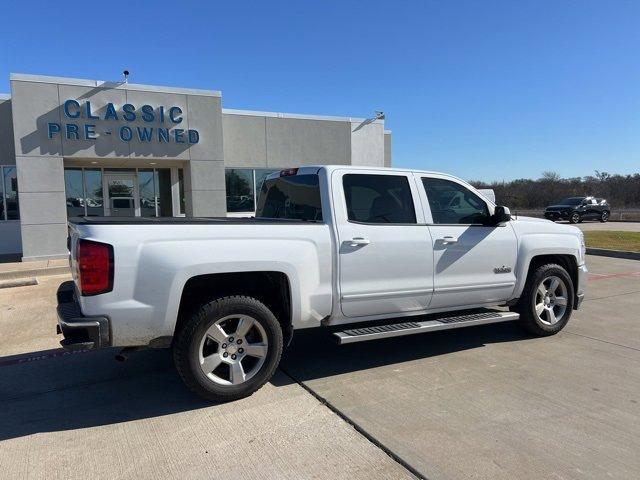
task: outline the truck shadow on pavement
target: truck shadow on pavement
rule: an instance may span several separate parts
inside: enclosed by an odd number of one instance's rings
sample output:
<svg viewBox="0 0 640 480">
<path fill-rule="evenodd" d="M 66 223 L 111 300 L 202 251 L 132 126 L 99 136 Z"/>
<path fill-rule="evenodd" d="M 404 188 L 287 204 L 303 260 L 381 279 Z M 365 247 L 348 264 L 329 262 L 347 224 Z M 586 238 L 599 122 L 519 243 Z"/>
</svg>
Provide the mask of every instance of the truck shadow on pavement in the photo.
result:
<svg viewBox="0 0 640 480">
<path fill-rule="evenodd" d="M 117 349 L 105 350 L 32 361 L 0 367 L 0 403 L 4 406 L 0 411 L 0 440 L 4 440 L 44 432 L 73 430 L 157 417 L 207 407 L 211 405 L 190 393 L 183 385 L 173 367 L 168 350 L 142 351 L 134 355 L 125 363 L 119 363 L 114 360 Z"/>
<path fill-rule="evenodd" d="M 390 365 L 438 356 L 460 351 L 483 347 L 487 344 L 525 340 L 534 338 L 528 334 L 515 322 L 504 323 L 452 330 L 419 334 L 344 345 L 338 345 L 329 332 L 319 332 L 311 330 L 304 330 L 296 332 L 293 343 L 285 353 L 281 366 L 283 370 L 297 381 L 301 382 Z"/>
<path fill-rule="evenodd" d="M 0 441 L 39 433 L 65 431 L 115 424 L 219 406 L 200 399 L 186 389 L 176 373 L 168 350 L 142 351 L 135 354 L 125 363 L 115 362 L 113 358 L 117 350 L 98 351 L 47 358 L 47 352 L 34 352 L 27 357 L 21 356 L 0 358 L 0 402 L 4 406 L 0 411 Z M 459 330 L 396 338 L 343 346 L 337 345 L 328 331 L 319 329 L 297 332 L 293 343 L 287 351 L 282 363 L 282 372 L 277 372 L 271 382 L 275 387 L 287 386 L 293 383 L 441 355 L 463 350 L 478 348 L 490 343 L 529 339 L 517 325 L 498 324 Z"/>
</svg>

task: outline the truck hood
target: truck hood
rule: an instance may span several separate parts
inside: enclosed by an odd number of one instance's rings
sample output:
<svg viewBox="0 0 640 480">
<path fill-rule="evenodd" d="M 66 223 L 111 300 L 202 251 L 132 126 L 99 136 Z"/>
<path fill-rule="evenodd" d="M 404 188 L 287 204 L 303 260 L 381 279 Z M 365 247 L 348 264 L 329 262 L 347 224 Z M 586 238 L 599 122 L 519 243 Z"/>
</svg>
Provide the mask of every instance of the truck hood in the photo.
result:
<svg viewBox="0 0 640 480">
<path fill-rule="evenodd" d="M 543 218 L 532 217 L 517 215 L 518 216 L 514 216 L 513 220 L 519 222 L 536 222 L 551 223 L 555 223 L 551 221 Z"/>
<path fill-rule="evenodd" d="M 582 238 L 582 233 L 580 229 L 574 226 L 559 224 L 545 219 L 518 215 L 517 217 L 512 218 L 512 223 L 515 230 L 520 233 L 540 233 L 571 234 Z"/>
</svg>

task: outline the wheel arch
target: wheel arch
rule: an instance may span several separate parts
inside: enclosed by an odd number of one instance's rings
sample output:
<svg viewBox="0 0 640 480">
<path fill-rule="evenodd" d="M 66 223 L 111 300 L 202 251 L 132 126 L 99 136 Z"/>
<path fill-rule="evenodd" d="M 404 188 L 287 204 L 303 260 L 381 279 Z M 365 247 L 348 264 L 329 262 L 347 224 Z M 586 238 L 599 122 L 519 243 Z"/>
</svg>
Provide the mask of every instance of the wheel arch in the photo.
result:
<svg viewBox="0 0 640 480">
<path fill-rule="evenodd" d="M 173 334 L 174 338 L 192 314 L 204 304 L 213 299 L 236 295 L 241 295 L 255 298 L 267 306 L 274 314 L 281 326 L 284 338 L 284 345 L 287 346 L 291 341 L 293 333 L 293 323 L 291 281 L 286 273 L 279 271 L 245 271 L 241 272 L 213 273 L 197 275 L 190 278 L 185 283 L 181 293 L 176 322 Z"/>
<path fill-rule="evenodd" d="M 518 283 L 517 298 L 514 299 L 514 302 L 518 300 L 526 281 L 533 272 L 539 267 L 546 264 L 557 264 L 561 266 L 566 270 L 570 277 L 573 285 L 574 295 L 572 308 L 577 309 L 577 295 L 576 295 L 579 278 L 578 277 L 578 262 L 574 254 L 566 253 L 545 253 L 534 255 L 530 258 L 525 270 L 523 268 L 523 275 Z"/>
</svg>

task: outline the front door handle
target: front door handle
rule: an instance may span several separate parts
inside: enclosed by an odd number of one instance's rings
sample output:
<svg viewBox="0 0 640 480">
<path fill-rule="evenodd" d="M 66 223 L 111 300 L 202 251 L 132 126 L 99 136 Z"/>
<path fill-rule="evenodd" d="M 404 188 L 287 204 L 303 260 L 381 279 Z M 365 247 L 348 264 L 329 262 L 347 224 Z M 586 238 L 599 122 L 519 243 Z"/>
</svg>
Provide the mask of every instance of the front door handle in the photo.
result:
<svg viewBox="0 0 640 480">
<path fill-rule="evenodd" d="M 362 237 L 355 237 L 353 238 L 346 243 L 349 243 L 351 247 L 352 246 L 362 246 L 369 245 L 371 241 L 367 239 Z"/>
<path fill-rule="evenodd" d="M 453 236 L 446 236 L 440 239 L 441 240 L 443 244 L 454 244 L 458 242 L 458 238 Z"/>
</svg>

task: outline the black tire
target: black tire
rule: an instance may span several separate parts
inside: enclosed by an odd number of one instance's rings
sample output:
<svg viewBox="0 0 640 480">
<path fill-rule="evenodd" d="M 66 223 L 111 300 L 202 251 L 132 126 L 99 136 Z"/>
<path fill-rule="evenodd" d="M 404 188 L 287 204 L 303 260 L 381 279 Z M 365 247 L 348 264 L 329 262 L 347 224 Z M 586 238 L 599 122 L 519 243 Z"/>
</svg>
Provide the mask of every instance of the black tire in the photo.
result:
<svg viewBox="0 0 640 480">
<path fill-rule="evenodd" d="M 579 214 L 580 213 L 575 212 L 569 217 L 569 221 L 571 224 L 575 224 L 582 220 Z"/>
<path fill-rule="evenodd" d="M 275 316 L 264 304 L 252 297 L 240 296 L 231 296 L 214 300 L 204 305 L 191 316 L 177 334 L 173 347 L 174 362 L 180 376 L 189 389 L 205 399 L 215 402 L 227 402 L 250 396 L 267 382 L 273 375 L 280 361 L 283 347 L 283 338 L 281 326 Z M 204 373 L 200 365 L 201 343 L 207 331 L 219 320 L 234 315 L 249 316 L 259 324 L 267 340 L 267 350 L 263 363 L 252 377 L 237 385 L 222 385 L 217 383 Z"/>
<path fill-rule="evenodd" d="M 523 327 L 531 333 L 537 336 L 546 336 L 553 335 L 561 331 L 568 322 L 572 314 L 575 295 L 574 290 L 574 286 L 570 276 L 564 268 L 557 264 L 546 264 L 536 268 L 533 272 L 530 273 L 518 303 L 514 309 L 520 314 L 520 321 Z M 538 315 L 536 311 L 538 288 L 541 282 L 550 277 L 556 277 L 564 282 L 566 289 L 566 303 L 563 315 L 555 324 L 546 324 Z"/>
<path fill-rule="evenodd" d="M 609 220 L 609 216 L 610 216 L 609 212 L 605 211 L 603 211 L 600 216 L 600 222 L 605 223 Z"/>
</svg>

